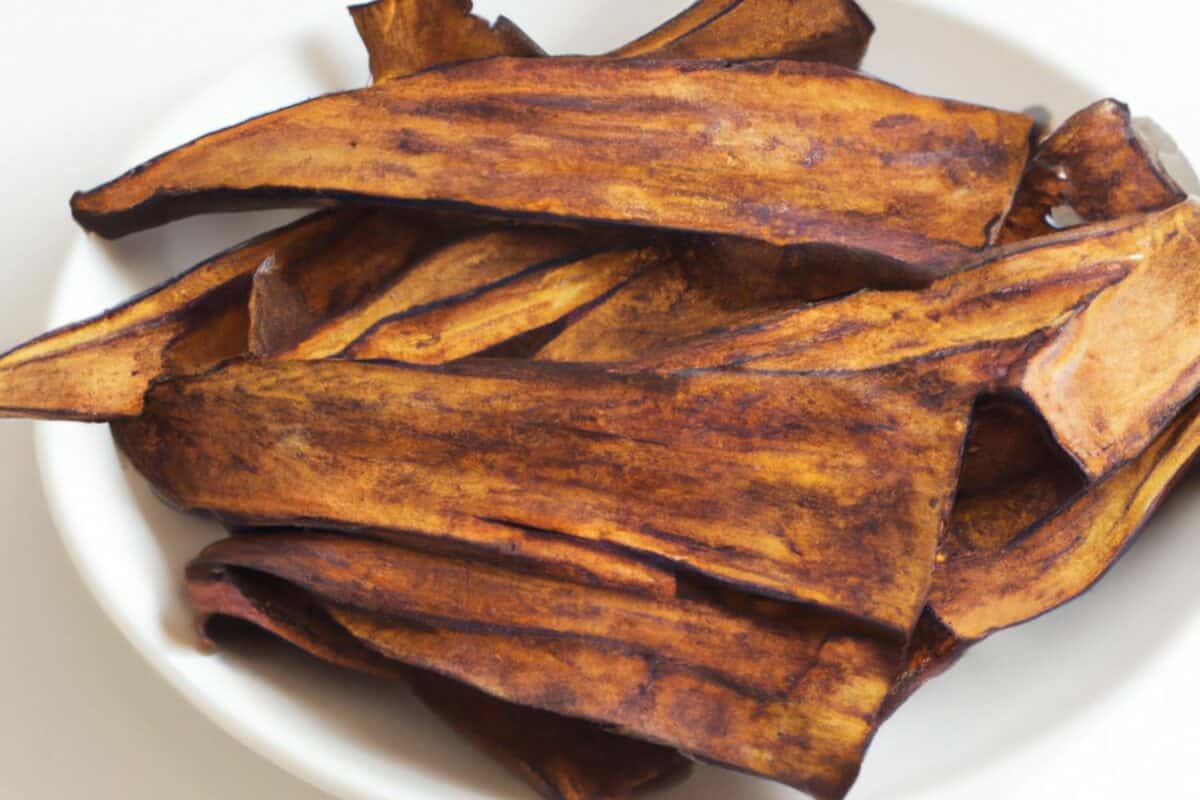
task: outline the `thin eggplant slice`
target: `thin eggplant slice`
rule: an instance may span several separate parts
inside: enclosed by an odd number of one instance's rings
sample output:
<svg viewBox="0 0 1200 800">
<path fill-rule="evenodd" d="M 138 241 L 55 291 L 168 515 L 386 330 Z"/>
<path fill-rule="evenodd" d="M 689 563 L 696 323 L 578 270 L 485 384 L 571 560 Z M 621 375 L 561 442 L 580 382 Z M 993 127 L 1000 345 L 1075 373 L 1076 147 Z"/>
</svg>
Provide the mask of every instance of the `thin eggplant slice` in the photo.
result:
<svg viewBox="0 0 1200 800">
<path fill-rule="evenodd" d="M 212 620 L 228 618 L 246 622 L 276 636 L 319 659 L 365 674 L 405 681 L 424 703 L 453 727 L 526 780 L 546 798 L 574 800 L 615 800 L 632 796 L 641 787 L 684 777 L 690 764 L 672 749 L 619 736 L 594 724 L 504 702 L 455 681 L 387 659 L 361 643 L 331 617 L 311 595 L 273 576 L 211 564 L 194 564 L 187 573 L 188 594 L 202 635 L 217 634 Z"/>
<path fill-rule="evenodd" d="M 1129 215 L 1162 210 L 1186 199 L 1187 195 L 1160 164 L 1150 144 L 1136 131 L 1127 106 L 1112 99 L 1101 101 L 1073 115 L 1037 149 L 1015 199 L 1013 207 L 1001 234 L 1001 242 L 1019 241 L 1051 233 L 1060 227 L 1051 222 L 1056 209 L 1067 208 L 1082 222 L 1098 222 Z"/>
<path fill-rule="evenodd" d="M 651 600 L 439 558 L 363 540 L 286 534 L 229 540 L 207 550 L 198 560 L 266 572 L 293 583 L 329 603 L 332 615 L 365 643 L 390 658 L 447 675 L 509 701 L 605 723 L 715 762 L 775 778 L 828 798 L 842 797 L 852 783 L 898 664 L 900 644 L 857 632 L 842 619 L 797 609 L 789 622 L 760 618 L 695 600 Z"/>
<path fill-rule="evenodd" d="M 736 327 L 767 312 L 843 295 L 859 289 L 917 288 L 929 282 L 906 265 L 837 248 L 818 246 L 780 248 L 751 241 L 721 238 L 691 243 L 678 257 L 657 263 L 578 317 L 536 350 L 537 360 L 608 363 L 635 359 L 686 339 Z"/>
<path fill-rule="evenodd" d="M 853 0 L 698 0 L 693 5 L 650 33 L 613 52 L 616 57 L 651 56 L 682 59 L 727 58 L 783 58 L 831 63 L 855 69 L 861 63 L 874 30 L 873 23 Z"/>
<path fill-rule="evenodd" d="M 316 359 L 340 355 L 359 340 L 385 342 L 390 322 L 426 319 L 440 310 L 465 318 L 470 313 L 458 310 L 458 303 L 488 295 L 488 289 L 497 289 L 544 272 L 557 264 L 579 262 L 618 243 L 606 244 L 602 235 L 588 237 L 570 229 L 522 228 L 476 231 L 460 235 L 409 264 L 392 281 L 355 306 L 337 315 L 330 315 L 308 330 L 307 335 L 285 348 L 274 350 L 271 355 L 285 358 Z M 427 336 L 453 350 L 455 335 L 430 323 Z M 487 308 L 486 302 L 477 302 L 474 309 Z M 457 346 L 466 347 L 468 356 L 472 351 L 466 343 Z"/>
<path fill-rule="evenodd" d="M 100 420 L 139 414 L 147 386 L 164 375 L 195 373 L 245 353 L 249 322 L 247 311 L 253 273 L 264 260 L 281 251 L 322 249 L 334 232 L 344 226 L 350 217 L 342 213 L 318 215 L 262 236 L 224 252 L 139 297 L 94 318 L 47 333 L 0 356 L 0 415 L 65 419 Z"/>
<path fill-rule="evenodd" d="M 346 198 L 381 203 L 463 204 L 521 215 L 568 217 L 743 236 L 782 245 L 821 242 L 856 247 L 911 262 L 946 262 L 988 245 L 1008 207 L 1028 155 L 1029 117 L 910 94 L 885 83 L 835 67 L 784 61 L 740 64 L 572 59 L 493 59 L 423 73 L 362 90 L 319 98 L 202 138 L 72 200 L 75 217 L 88 229 L 113 237 L 199 212 Z"/>
<path fill-rule="evenodd" d="M 501 56 L 541 56 L 545 53 L 536 43 L 507 18 L 500 17 L 494 26 L 472 14 L 472 0 L 377 0 L 349 8 L 359 33 L 369 53 L 372 77 L 378 81 L 409 75 L 455 60 L 464 61 Z"/>
<path fill-rule="evenodd" d="M 1200 405 L 1194 404 L 1177 418 L 1143 454 L 1103 479 L 1047 519 L 1033 526 L 999 550 L 971 552 L 938 564 L 931 604 L 940 619 L 961 639 L 978 639 L 996 631 L 1034 618 L 1073 599 L 1093 585 L 1115 563 L 1193 459 L 1200 444 Z"/>
</svg>

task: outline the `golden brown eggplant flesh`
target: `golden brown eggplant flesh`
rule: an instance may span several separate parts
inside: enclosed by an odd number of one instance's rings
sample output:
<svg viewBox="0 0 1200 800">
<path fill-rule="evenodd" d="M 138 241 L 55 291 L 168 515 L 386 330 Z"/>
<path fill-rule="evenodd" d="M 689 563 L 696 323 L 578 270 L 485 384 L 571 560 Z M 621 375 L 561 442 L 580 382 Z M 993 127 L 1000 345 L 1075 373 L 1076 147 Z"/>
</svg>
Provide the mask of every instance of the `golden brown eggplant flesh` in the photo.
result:
<svg viewBox="0 0 1200 800">
<path fill-rule="evenodd" d="M 820 242 L 856 247 L 911 262 L 945 262 L 988 245 L 1009 206 L 1027 156 L 1032 121 L 1024 116 L 915 95 L 879 81 L 832 66 L 783 61 L 739 63 L 577 59 L 494 59 L 429 71 L 362 90 L 319 98 L 199 139 L 72 201 L 76 218 L 89 229 L 114 237 L 202 211 L 341 198 L 383 203 L 462 204 L 522 215 L 576 218 L 743 236 L 782 245 Z"/>
</svg>

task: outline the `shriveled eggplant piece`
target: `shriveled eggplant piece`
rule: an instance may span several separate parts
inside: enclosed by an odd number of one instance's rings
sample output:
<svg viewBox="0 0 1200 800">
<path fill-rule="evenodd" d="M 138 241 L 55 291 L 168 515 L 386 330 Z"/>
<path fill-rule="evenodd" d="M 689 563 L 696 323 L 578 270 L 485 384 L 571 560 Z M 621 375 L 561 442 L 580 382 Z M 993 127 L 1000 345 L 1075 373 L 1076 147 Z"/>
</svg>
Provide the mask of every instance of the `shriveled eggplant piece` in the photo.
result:
<svg viewBox="0 0 1200 800">
<path fill-rule="evenodd" d="M 372 77 L 378 81 L 409 75 L 454 60 L 466 61 L 501 56 L 540 56 L 546 53 L 509 19 L 500 16 L 494 25 L 472 14 L 473 0 L 377 0 L 373 2 L 352 6 L 349 10 L 369 54 Z"/>
<path fill-rule="evenodd" d="M 978 639 L 1000 629 L 1032 619 L 1078 596 L 1093 585 L 1117 560 L 1194 457 L 1200 445 L 1200 406 L 1194 403 L 1170 425 L 1145 452 L 1078 496 L 1073 502 L 998 550 L 969 553 L 949 558 L 938 566 L 931 603 L 940 619 L 961 639 Z"/>
<path fill-rule="evenodd" d="M 615 376 L 595 368 L 508 362 L 429 370 L 360 362 L 249 363 L 152 389 L 144 416 L 115 426 L 119 441 L 136 466 L 172 503 L 252 524 L 376 528 L 492 547 L 514 525 L 546 532 L 526 540 L 529 555 L 582 540 L 662 559 L 755 591 L 827 605 L 901 631 L 910 629 L 924 600 L 941 519 L 950 506 L 958 449 L 970 400 L 957 398 L 951 380 L 984 381 L 989 365 L 956 360 L 911 373 L 838 378 L 697 372 L 688 376 Z M 575 566 L 591 570 L 598 555 L 583 552 Z"/>
<path fill-rule="evenodd" d="M 346 198 L 382 203 L 459 203 L 522 215 L 573 217 L 756 238 L 776 244 L 823 242 L 857 247 L 912 262 L 943 262 L 989 244 L 1025 166 L 1032 120 L 1019 115 L 914 95 L 879 81 L 831 66 L 781 61 L 731 65 L 717 62 L 621 61 L 589 59 L 495 59 L 421 73 L 362 90 L 319 98 L 202 138 L 72 201 L 76 218 L 88 228 L 113 237 L 199 212 Z"/>
<path fill-rule="evenodd" d="M 346 356 L 361 359 L 386 359 L 415 364 L 442 364 L 482 352 L 522 334 L 556 322 L 568 314 L 610 293 L 650 265 L 668 260 L 669 254 L 650 248 L 605 252 L 568 263 L 535 270 L 501 285 L 482 288 L 476 296 L 422 313 L 382 321 L 346 349 Z"/>
<path fill-rule="evenodd" d="M 523 228 L 480 231 L 462 235 L 407 267 L 398 277 L 370 298 L 342 314 L 326 319 L 293 345 L 271 353 L 283 358 L 316 359 L 345 354 L 352 345 L 359 349 L 355 356 L 373 350 L 376 357 L 402 360 L 420 353 L 423 343 L 430 359 L 436 350 L 469 355 L 526 330 L 504 316 L 527 314 L 529 328 L 550 322 L 574 306 L 604 292 L 634 272 L 644 259 L 612 236 L 598 233 L 587 236 L 569 229 Z M 513 292 L 538 290 L 540 281 L 545 281 L 540 295 L 529 295 L 524 306 Z M 621 259 L 604 258 L 611 249 L 623 253 Z"/>
<path fill-rule="evenodd" d="M 653 55 L 657 57 L 688 59 L 721 58 L 784 58 L 831 63 L 855 69 L 861 63 L 874 30 L 873 24 L 853 0 L 700 0 L 652 32 L 613 52 L 618 57 Z"/>
<path fill-rule="evenodd" d="M 961 443 L 974 396 L 1000 385 L 1022 357 L 1041 347 L 1102 291 L 1155 261 L 1144 249 L 1146 234 L 1172 218 L 1162 216 L 1055 238 L 948 277 L 922 293 L 866 293 L 801 309 L 618 369 L 502 361 L 431 370 L 363 363 L 240 364 L 205 377 L 156 387 L 143 417 L 117 427 L 122 445 L 160 491 L 180 505 L 259 523 L 288 525 L 316 519 L 336 526 L 363 526 L 456 539 L 477 525 L 515 524 L 646 553 L 761 593 L 827 605 L 907 633 L 923 604 L 939 532 L 952 499 Z"/>
<path fill-rule="evenodd" d="M 65 419 L 100 420 L 139 414 L 147 387 L 162 375 L 198 373 L 220 362 L 245 353 L 248 327 L 247 305 L 255 268 L 274 253 L 322 250 L 346 223 L 359 214 L 320 214 L 255 239 L 212 258 L 164 284 L 100 316 L 53 331 L 0 356 L 0 415 Z"/>
<path fill-rule="evenodd" d="M 607 723 L 715 762 L 785 781 L 822 797 L 842 797 L 852 783 L 898 662 L 900 644 L 858 633 L 836 617 L 799 610 L 788 623 L 732 612 L 713 604 L 688 600 L 650 600 L 422 554 L 365 540 L 285 534 L 228 540 L 207 550 L 198 561 L 239 566 L 276 575 L 334 604 L 330 613 L 363 641 L 388 657 L 448 675 L 510 701 Z"/>
<path fill-rule="evenodd" d="M 201 632 L 207 639 L 213 618 L 227 618 L 245 621 L 284 640 L 318 658 L 358 672 L 405 681 L 436 714 L 525 779 L 549 800 L 621 800 L 645 785 L 682 777 L 690 765 L 677 751 L 613 734 L 594 724 L 504 702 L 465 685 L 394 661 L 365 646 L 332 618 L 311 595 L 289 583 L 268 575 L 211 563 L 191 565 L 187 574 L 188 593 Z"/>
<path fill-rule="evenodd" d="M 1001 234 L 1001 242 L 1013 242 L 1051 233 L 1058 229 L 1050 220 L 1056 209 L 1064 207 L 1084 222 L 1095 222 L 1164 209 L 1184 200 L 1187 196 L 1160 164 L 1150 145 L 1135 129 L 1127 106 L 1112 99 L 1101 101 L 1075 114 L 1039 147 L 1031 161 Z"/>
</svg>

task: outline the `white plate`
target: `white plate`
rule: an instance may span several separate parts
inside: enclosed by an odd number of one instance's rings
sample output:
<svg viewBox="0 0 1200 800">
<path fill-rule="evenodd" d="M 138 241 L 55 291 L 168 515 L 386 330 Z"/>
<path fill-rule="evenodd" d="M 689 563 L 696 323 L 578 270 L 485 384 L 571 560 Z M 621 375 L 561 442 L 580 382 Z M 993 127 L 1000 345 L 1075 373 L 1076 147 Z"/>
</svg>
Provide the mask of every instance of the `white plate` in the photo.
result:
<svg viewBox="0 0 1200 800">
<path fill-rule="evenodd" d="M 1193 777 L 1200 742 L 1187 714 L 1200 698 L 1191 676 L 1200 654 L 1200 583 L 1192 577 L 1200 555 L 1193 514 L 1200 510 L 1200 484 L 1186 482 L 1129 557 L 1089 596 L 1048 617 L 995 638 L 971 652 L 957 668 L 922 691 L 879 733 L 853 797 L 862 800 L 937 800 L 1082 796 L 1181 796 L 1169 788 Z M 180 588 L 184 562 L 221 533 L 214 524 L 165 509 L 117 456 L 106 427 L 57 423 L 38 426 L 38 445 L 46 491 L 68 550 L 101 605 L 138 650 L 201 710 L 237 738 L 285 768 L 341 799 L 530 797 L 528 789 L 460 742 L 405 693 L 383 683 L 346 676 L 277 647 L 261 654 L 198 654 Z M 1085 33 L 1031 28 L 1039 3 L 908 3 L 897 0 L 863 2 L 881 27 L 867 68 L 911 88 L 1016 108 L 1042 103 L 1060 118 L 1116 87 L 1171 127 L 1184 149 L 1200 154 L 1200 129 L 1177 108 L 1192 99 L 1164 89 L 1150 57 L 1161 41 L 1131 34 L 1147 58 L 1125 58 L 1116 73 L 1113 52 Z M 158 128 L 121 167 L 220 126 L 307 96 L 363 83 L 362 58 L 348 23 L 276 49 L 191 101 Z M 51 317 L 55 325 L 90 315 L 289 215 L 261 214 L 192 220 L 112 244 L 81 236 L 61 275 Z M 645 0 L 614 15 L 612 5 L 584 0 L 481 0 L 476 6 L 486 14 L 508 13 L 553 50 L 595 51 L 615 44 L 683 6 L 682 0 Z M 798 796 L 784 787 L 703 767 L 693 779 L 662 798 L 763 800 Z M 1129 21 L 1127 4 L 1068 3 L 1114 25 L 1150 26 L 1146 19 Z M 1008 34 L 992 33 L 967 21 L 974 18 Z M 1178 8 L 1169 0 L 1142 7 Z M 1087 83 L 1088 76 L 1106 76 L 1098 86 Z"/>
</svg>

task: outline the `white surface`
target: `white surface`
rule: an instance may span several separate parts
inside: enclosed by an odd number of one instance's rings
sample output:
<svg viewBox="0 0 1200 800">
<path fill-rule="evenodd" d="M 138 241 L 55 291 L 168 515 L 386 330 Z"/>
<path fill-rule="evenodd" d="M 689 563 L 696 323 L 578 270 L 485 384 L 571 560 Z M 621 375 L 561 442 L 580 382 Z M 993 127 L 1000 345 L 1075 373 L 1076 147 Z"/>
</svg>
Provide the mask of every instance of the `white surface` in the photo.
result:
<svg viewBox="0 0 1200 800">
<path fill-rule="evenodd" d="M 857 798 L 1174 797 L 1187 793 L 1200 743 L 1189 719 L 1200 703 L 1191 675 L 1200 647 L 1200 586 L 1191 578 L 1200 550 L 1191 519 L 1200 507 L 1200 488 L 1193 481 L 1132 555 L 1086 600 L 979 648 L 953 673 L 927 688 L 880 735 L 857 793 Z M 362 82 L 349 25 L 337 4 L 304 0 L 202 3 L 60 2 L 22 5 L 6 14 L 7 45 L 0 55 L 8 112 L 1 133 L 5 191 L 0 236 L 9 263 L 0 278 L 5 303 L 0 335 L 10 344 L 40 330 L 50 285 L 73 232 L 64 205 L 70 190 L 105 180 L 173 105 L 264 47 L 284 58 L 257 62 L 256 76 L 286 66 L 289 84 L 247 85 L 190 109 L 207 119 L 191 135 L 243 112 L 229 100 L 287 99 L 307 81 L 333 87 Z M 93 607 L 55 540 L 35 473 L 27 423 L 0 423 L 0 467 L 5 503 L 0 609 L 7 637 L 0 679 L 0 798 L 322 798 L 221 734 L 155 677 Z M 1179 91 L 1189 70 L 1192 23 L 1171 0 L 1144 0 L 1133 17 L 1126 2 L 952 2 L 911 4 L 864 1 L 881 28 L 870 69 L 915 88 L 1017 107 L 1040 103 L 1067 110 L 1109 93 L 1133 101 L 1136 113 L 1153 115 L 1192 153 L 1200 153 L 1195 103 Z M 185 618 L 175 609 L 175 565 L 199 544 L 180 523 L 110 465 L 76 488 L 93 506 L 75 502 L 75 530 L 92 536 L 92 563 L 109 558 L 101 574 L 124 590 L 126 619 L 159 638 L 175 666 L 201 681 L 224 681 L 225 712 L 260 710 L 259 723 L 283 722 L 288 737 L 274 743 L 275 755 L 322 730 L 312 726 L 313 704 L 296 688 L 335 674 L 280 655 L 227 668 L 229 661 L 193 655 Z M 316 702 L 320 714 L 366 705 L 369 715 L 342 715 L 326 757 L 340 768 L 325 778 L 355 786 L 361 796 L 385 796 L 398 775 L 448 781 L 437 797 L 527 796 L 519 785 L 481 760 L 448 745 L 444 732 L 408 702 L 376 684 L 353 683 Z M 599 4 L 585 0 L 479 0 L 483 13 L 507 12 L 550 48 L 599 49 L 626 39 L 683 4 L 678 0 Z M 124 269 L 74 295 L 89 310 L 106 302 L 105 293 L 148 285 L 157 270 L 185 267 L 199 253 L 233 240 L 246 221 L 205 220 L 111 246 L 88 244 L 92 257 L 118 258 Z M 676 797 L 786 797 L 786 792 L 707 769 Z M 65 425 L 53 429 L 80 459 L 112 459 L 104 429 Z M 988 35 L 921 10 L 937 5 L 988 26 Z M 143 517 L 169 535 L 155 541 L 143 534 Z M 350 768 L 356 759 L 376 759 L 371 771 Z M 433 789 L 413 785 L 410 797 L 430 797 Z M 160 571 L 138 570 L 139 558 Z M 1021 40 L 1027 52 L 1002 45 Z"/>
</svg>

